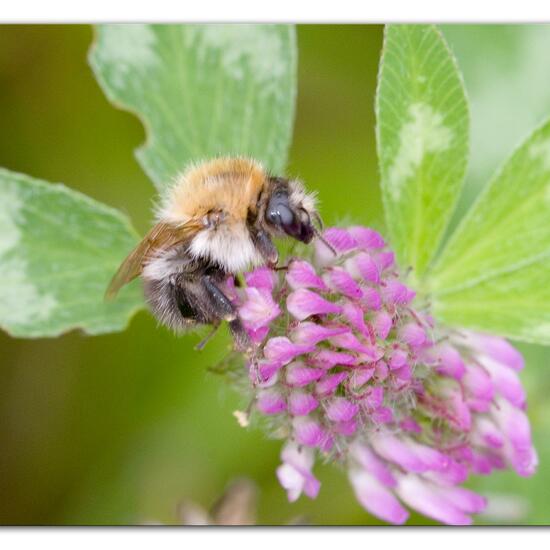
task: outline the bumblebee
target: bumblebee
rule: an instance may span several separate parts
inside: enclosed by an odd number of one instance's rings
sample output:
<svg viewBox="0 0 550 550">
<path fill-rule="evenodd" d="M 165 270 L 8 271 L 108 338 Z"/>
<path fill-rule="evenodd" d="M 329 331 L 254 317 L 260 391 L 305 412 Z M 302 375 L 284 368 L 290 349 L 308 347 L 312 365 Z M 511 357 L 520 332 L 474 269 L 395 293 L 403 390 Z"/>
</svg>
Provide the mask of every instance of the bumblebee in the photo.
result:
<svg viewBox="0 0 550 550">
<path fill-rule="evenodd" d="M 164 198 L 158 210 L 156 223 L 143 239 L 124 261 L 114 276 L 107 290 L 106 297 L 111 300 L 123 286 L 139 276 L 143 281 L 145 297 L 152 312 L 160 323 L 178 331 L 204 324 L 219 325 L 223 320 L 227 321 L 239 345 L 247 346 L 247 338 L 234 306 L 223 288 L 228 278 L 253 266 L 266 265 L 275 267 L 278 261 L 278 252 L 272 238 L 287 236 L 308 244 L 318 232 L 316 225 L 322 224 L 315 206 L 315 196 L 307 191 L 299 180 L 270 175 L 260 163 L 246 158 L 220 158 L 192 166 L 179 176 Z"/>
</svg>

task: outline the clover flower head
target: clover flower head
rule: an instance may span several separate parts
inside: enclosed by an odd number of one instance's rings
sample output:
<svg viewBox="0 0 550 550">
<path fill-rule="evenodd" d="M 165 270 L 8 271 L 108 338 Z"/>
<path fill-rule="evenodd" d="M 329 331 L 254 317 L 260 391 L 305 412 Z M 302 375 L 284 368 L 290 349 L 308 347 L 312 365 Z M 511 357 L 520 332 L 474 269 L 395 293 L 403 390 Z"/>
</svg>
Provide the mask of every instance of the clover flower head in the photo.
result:
<svg viewBox="0 0 550 550">
<path fill-rule="evenodd" d="M 392 252 L 378 233 L 366 227 L 328 228 L 322 237 L 336 250 L 332 251 L 320 240 L 316 241 L 314 259 L 291 258 L 286 271 L 276 272 L 264 266 L 246 275 L 247 287 L 238 291 L 237 302 L 241 318 L 253 345 L 246 358 L 255 411 L 270 418 L 274 434 L 285 439 L 277 475 L 291 502 L 303 493 L 315 499 L 321 486 L 312 471 L 317 457 L 343 465 L 358 501 L 366 510 L 385 521 L 400 524 L 408 520 L 408 507 L 447 524 L 468 524 L 486 505 L 485 498 L 462 486 L 470 474 L 486 474 L 509 467 L 524 477 L 534 473 L 538 460 L 532 444 L 524 391 L 517 373 L 524 367 L 521 354 L 502 338 L 438 326 L 427 307 L 415 304 L 415 292 L 403 282 Z"/>
</svg>

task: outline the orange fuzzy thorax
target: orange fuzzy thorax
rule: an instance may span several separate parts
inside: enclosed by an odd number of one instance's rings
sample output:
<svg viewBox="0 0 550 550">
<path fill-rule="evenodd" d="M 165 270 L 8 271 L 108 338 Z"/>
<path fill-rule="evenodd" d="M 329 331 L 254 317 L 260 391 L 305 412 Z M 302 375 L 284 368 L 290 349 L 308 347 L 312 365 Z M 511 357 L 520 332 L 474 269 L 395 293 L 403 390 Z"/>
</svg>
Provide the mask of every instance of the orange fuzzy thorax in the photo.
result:
<svg viewBox="0 0 550 550">
<path fill-rule="evenodd" d="M 201 164 L 192 166 L 178 178 L 175 184 L 169 191 L 160 214 L 164 220 L 179 223 L 185 222 L 193 218 L 200 218 L 213 209 L 222 209 L 229 217 L 229 222 L 241 223 L 247 219 L 248 210 L 255 211 L 259 195 L 266 182 L 267 176 L 265 169 L 258 163 L 252 160 L 244 158 L 220 158 Z"/>
</svg>

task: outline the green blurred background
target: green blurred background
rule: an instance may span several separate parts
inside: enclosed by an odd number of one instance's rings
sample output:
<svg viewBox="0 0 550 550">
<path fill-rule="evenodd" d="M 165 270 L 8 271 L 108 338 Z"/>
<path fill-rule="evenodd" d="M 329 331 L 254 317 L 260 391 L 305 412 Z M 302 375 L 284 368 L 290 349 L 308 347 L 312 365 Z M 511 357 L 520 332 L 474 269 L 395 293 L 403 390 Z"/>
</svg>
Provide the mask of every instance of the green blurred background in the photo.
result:
<svg viewBox="0 0 550 550">
<path fill-rule="evenodd" d="M 244 404 L 222 378 L 208 371 L 223 355 L 229 340 L 222 333 L 200 354 L 193 350 L 197 335 L 176 338 L 156 324 L 149 314 L 141 311 L 124 333 L 92 338 L 75 332 L 56 339 L 31 340 L 13 339 L 0 332 L 0 524 L 119 524 L 153 522 L 176 523 L 176 506 L 185 497 L 208 508 L 234 477 L 248 476 L 260 487 L 258 522 L 279 525 L 300 516 L 315 524 L 376 524 L 356 502 L 344 473 L 326 465 L 316 467 L 323 489 L 315 502 L 304 498 L 290 506 L 273 473 L 279 462 L 280 442 L 267 440 L 260 431 L 241 429 L 230 413 Z M 155 190 L 134 159 L 133 150 L 145 139 L 142 125 L 132 114 L 115 110 L 103 96 L 85 60 L 93 32 L 89 26 L 0 26 L 0 166 L 54 182 L 61 182 L 128 213 L 140 233 L 149 226 Z M 322 214 L 327 223 L 359 221 L 384 229 L 375 154 L 373 103 L 383 27 L 377 26 L 309 26 L 298 26 L 299 62 L 299 89 L 295 134 L 288 171 L 319 191 Z M 443 29 L 459 59 L 472 105 L 472 161 L 459 213 L 467 207 L 496 166 L 531 128 L 550 114 L 550 27 L 456 26 Z M 550 523 L 550 381 L 547 349 L 522 345 L 529 365 L 522 377 L 528 388 L 530 413 L 541 460 L 538 474 L 526 481 L 511 474 L 499 474 L 471 483 L 494 498 L 489 513 L 477 519 L 479 523 Z M 414 523 L 431 523 L 416 515 Z"/>
</svg>

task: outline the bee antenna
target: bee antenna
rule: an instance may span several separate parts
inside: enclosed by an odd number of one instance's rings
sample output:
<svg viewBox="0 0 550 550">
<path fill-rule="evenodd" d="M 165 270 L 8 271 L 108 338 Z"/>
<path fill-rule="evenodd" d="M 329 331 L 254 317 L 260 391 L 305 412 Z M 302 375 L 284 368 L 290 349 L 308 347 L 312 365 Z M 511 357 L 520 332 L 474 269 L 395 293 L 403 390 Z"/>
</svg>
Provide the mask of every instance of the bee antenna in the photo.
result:
<svg viewBox="0 0 550 550">
<path fill-rule="evenodd" d="M 338 254 L 335 248 L 324 238 L 322 234 L 317 228 L 313 226 L 313 230 L 315 235 L 336 257 Z"/>
<path fill-rule="evenodd" d="M 324 228 L 324 225 L 321 217 L 318 212 L 314 212 L 313 215 L 315 222 L 317 222 L 320 231 L 321 229 L 321 232 Z"/>
</svg>

